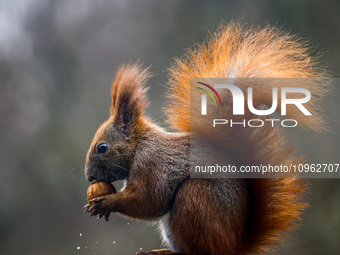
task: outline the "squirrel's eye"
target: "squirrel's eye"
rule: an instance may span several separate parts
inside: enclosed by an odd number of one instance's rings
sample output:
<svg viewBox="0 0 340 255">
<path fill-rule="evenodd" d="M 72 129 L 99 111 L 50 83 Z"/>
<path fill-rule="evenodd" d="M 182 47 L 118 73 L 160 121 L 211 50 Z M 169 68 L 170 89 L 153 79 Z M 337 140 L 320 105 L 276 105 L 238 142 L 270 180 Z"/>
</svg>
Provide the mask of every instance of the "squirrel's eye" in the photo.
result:
<svg viewBox="0 0 340 255">
<path fill-rule="evenodd" d="M 98 145 L 98 152 L 101 153 L 105 153 L 107 151 L 108 147 L 108 145 L 106 143 L 102 143 Z"/>
</svg>

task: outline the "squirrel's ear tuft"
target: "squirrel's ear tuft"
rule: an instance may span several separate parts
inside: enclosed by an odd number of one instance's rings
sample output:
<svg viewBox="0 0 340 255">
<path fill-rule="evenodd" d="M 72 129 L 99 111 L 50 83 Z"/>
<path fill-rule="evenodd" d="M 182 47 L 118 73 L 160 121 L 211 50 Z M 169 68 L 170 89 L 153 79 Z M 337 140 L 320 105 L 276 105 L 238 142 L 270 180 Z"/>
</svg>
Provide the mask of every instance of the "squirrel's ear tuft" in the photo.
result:
<svg viewBox="0 0 340 255">
<path fill-rule="evenodd" d="M 112 105 L 110 110 L 110 114 L 118 121 L 120 121 L 123 125 L 127 125 L 133 122 L 134 120 L 142 115 L 148 104 L 146 96 L 146 93 L 148 89 L 145 85 L 150 76 L 149 68 L 142 69 L 140 64 L 135 64 L 133 65 L 124 65 L 120 67 L 116 75 L 116 77 L 112 85 L 111 93 L 112 99 Z"/>
</svg>

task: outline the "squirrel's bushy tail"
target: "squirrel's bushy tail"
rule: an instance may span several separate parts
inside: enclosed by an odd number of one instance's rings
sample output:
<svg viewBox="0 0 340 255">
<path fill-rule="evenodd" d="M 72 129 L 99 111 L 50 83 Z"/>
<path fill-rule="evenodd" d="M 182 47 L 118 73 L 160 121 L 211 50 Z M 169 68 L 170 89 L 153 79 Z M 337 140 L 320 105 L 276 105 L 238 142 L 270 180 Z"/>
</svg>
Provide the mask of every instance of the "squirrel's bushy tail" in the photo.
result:
<svg viewBox="0 0 340 255">
<path fill-rule="evenodd" d="M 284 33 L 277 29 L 269 26 L 263 29 L 255 28 L 248 28 L 238 23 L 232 23 L 225 25 L 221 25 L 217 32 L 211 33 L 206 43 L 197 45 L 194 49 L 188 50 L 183 58 L 176 59 L 170 69 L 169 92 L 170 101 L 167 110 L 168 120 L 171 126 L 175 129 L 186 132 L 190 131 L 190 78 L 325 78 L 325 71 L 318 66 L 318 57 L 312 57 L 308 44 L 291 35 Z M 251 206 L 249 217 L 246 227 L 243 248 L 245 252 L 254 253 L 261 252 L 267 249 L 268 245 L 279 243 L 285 231 L 294 228 L 302 210 L 307 206 L 301 199 L 306 189 L 303 179 L 285 178 L 283 179 L 249 179 Z M 297 164 L 303 162 L 303 156 L 294 156 L 295 146 L 287 145 L 282 128 L 266 125 L 260 128 L 224 128 L 223 135 L 224 146 L 237 161 L 250 165 L 268 164 L 277 165 Z M 311 91 L 312 99 L 308 103 L 308 110 L 313 114 L 306 119 L 299 109 L 287 108 L 287 118 L 296 119 L 300 126 L 320 131 L 325 129 L 320 112 L 324 98 L 328 91 L 327 81 L 322 79 L 304 84 L 305 88 Z M 280 88 L 280 84 L 265 83 L 256 85 L 257 95 L 254 99 L 254 107 L 268 103 L 271 107 L 272 98 L 270 86 Z M 210 107 L 211 111 L 218 111 L 226 116 L 232 116 L 231 105 L 222 107 Z M 240 83 L 239 87 L 244 91 L 248 85 Z M 249 119 L 253 116 L 249 113 L 244 117 Z M 200 123 L 191 123 L 195 125 Z M 193 99 L 191 103 L 195 103 Z"/>
</svg>

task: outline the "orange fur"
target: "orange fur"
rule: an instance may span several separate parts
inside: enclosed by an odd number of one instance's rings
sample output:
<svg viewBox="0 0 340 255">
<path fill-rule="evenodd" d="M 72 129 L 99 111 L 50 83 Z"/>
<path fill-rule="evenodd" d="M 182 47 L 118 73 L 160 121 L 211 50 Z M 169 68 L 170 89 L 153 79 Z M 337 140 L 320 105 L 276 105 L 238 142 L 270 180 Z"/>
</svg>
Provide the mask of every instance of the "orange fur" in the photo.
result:
<svg viewBox="0 0 340 255">
<path fill-rule="evenodd" d="M 299 121 L 299 125 L 318 131 L 325 130 L 320 112 L 324 98 L 328 94 L 328 89 L 325 71 L 318 64 L 318 58 L 310 55 L 310 46 L 296 37 L 282 32 L 269 26 L 263 29 L 253 28 L 248 28 L 233 22 L 227 25 L 221 25 L 216 33 L 211 33 L 206 43 L 197 45 L 194 49 L 188 50 L 183 58 L 175 59 L 173 66 L 169 70 L 170 74 L 169 87 L 169 103 L 167 109 L 168 121 L 173 128 L 185 132 L 190 132 L 190 78 L 323 78 L 303 85 L 310 90 L 313 96 L 308 109 L 313 115 L 306 119 L 298 109 L 290 108 L 288 118 L 293 118 Z M 301 200 L 306 190 L 305 180 L 293 178 L 284 179 L 248 179 L 252 190 L 251 198 L 252 202 L 243 245 L 242 250 L 252 253 L 256 253 L 266 251 L 268 246 L 281 242 L 282 237 L 286 231 L 295 227 L 297 221 L 300 217 L 302 211 L 308 205 Z M 295 146 L 287 145 L 283 131 L 277 127 L 264 127 L 257 129 L 230 128 L 225 130 L 223 134 L 226 138 L 223 145 L 238 161 L 244 164 L 255 165 L 263 164 L 282 165 L 303 163 L 304 156 L 294 156 Z M 254 100 L 259 103 L 271 103 L 271 94 L 268 96 L 268 86 L 259 86 L 259 93 Z M 231 108 L 227 106 L 222 108 L 212 108 L 218 116 L 231 116 Z M 217 133 L 214 138 L 209 131 L 209 138 L 218 143 L 221 133 Z M 248 84 L 239 84 L 240 89 L 245 90 Z M 192 100 L 191 103 L 199 104 L 200 102 Z M 252 116 L 249 112 L 246 118 L 251 118 Z M 191 123 L 191 125 L 200 125 L 200 123 Z M 199 130 L 205 135 L 207 131 Z"/>
<path fill-rule="evenodd" d="M 215 33 L 211 33 L 206 43 L 201 44 L 197 44 L 195 48 L 187 51 L 183 58 L 177 58 L 169 70 L 170 76 L 168 97 L 170 98 L 168 106 L 166 110 L 169 124 L 175 129 L 190 132 L 190 78 L 325 78 L 325 70 L 318 65 L 318 57 L 312 57 L 310 53 L 311 49 L 306 42 L 301 41 L 295 36 L 284 33 L 277 29 L 269 26 L 263 29 L 255 28 L 247 28 L 238 23 L 231 23 L 227 25 L 222 24 Z M 328 90 L 327 86 L 321 85 L 310 88 L 313 92 L 314 102 L 312 107 L 314 115 L 313 122 L 307 126 L 315 130 L 321 130 L 324 128 L 319 121 L 320 117 L 317 115 L 318 107 L 321 102 L 319 99 L 324 97 Z"/>
<path fill-rule="evenodd" d="M 138 63 L 134 65 L 122 65 L 118 71 L 115 80 L 112 85 L 111 93 L 112 99 L 112 105 L 110 111 L 112 116 L 117 116 L 119 110 L 125 103 L 125 107 L 134 111 L 137 116 L 135 117 L 140 117 L 144 112 L 148 104 L 146 97 L 146 93 L 148 88 L 144 86 L 150 76 L 148 69 L 142 69 Z"/>
</svg>

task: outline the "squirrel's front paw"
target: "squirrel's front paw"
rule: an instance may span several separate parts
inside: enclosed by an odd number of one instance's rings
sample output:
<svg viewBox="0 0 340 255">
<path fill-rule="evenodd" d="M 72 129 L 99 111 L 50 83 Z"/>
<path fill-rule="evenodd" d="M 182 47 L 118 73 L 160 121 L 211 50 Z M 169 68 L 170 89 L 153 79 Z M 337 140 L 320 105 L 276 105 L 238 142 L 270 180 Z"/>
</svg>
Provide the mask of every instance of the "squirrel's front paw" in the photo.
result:
<svg viewBox="0 0 340 255">
<path fill-rule="evenodd" d="M 86 212 L 90 212 L 91 214 L 90 216 L 98 215 L 98 219 L 102 218 L 104 215 L 107 222 L 109 219 L 110 214 L 112 211 L 112 209 L 110 205 L 110 197 L 108 196 L 103 196 L 101 197 L 95 198 L 89 201 L 89 204 L 86 204 L 84 207 L 84 211 Z"/>
</svg>

